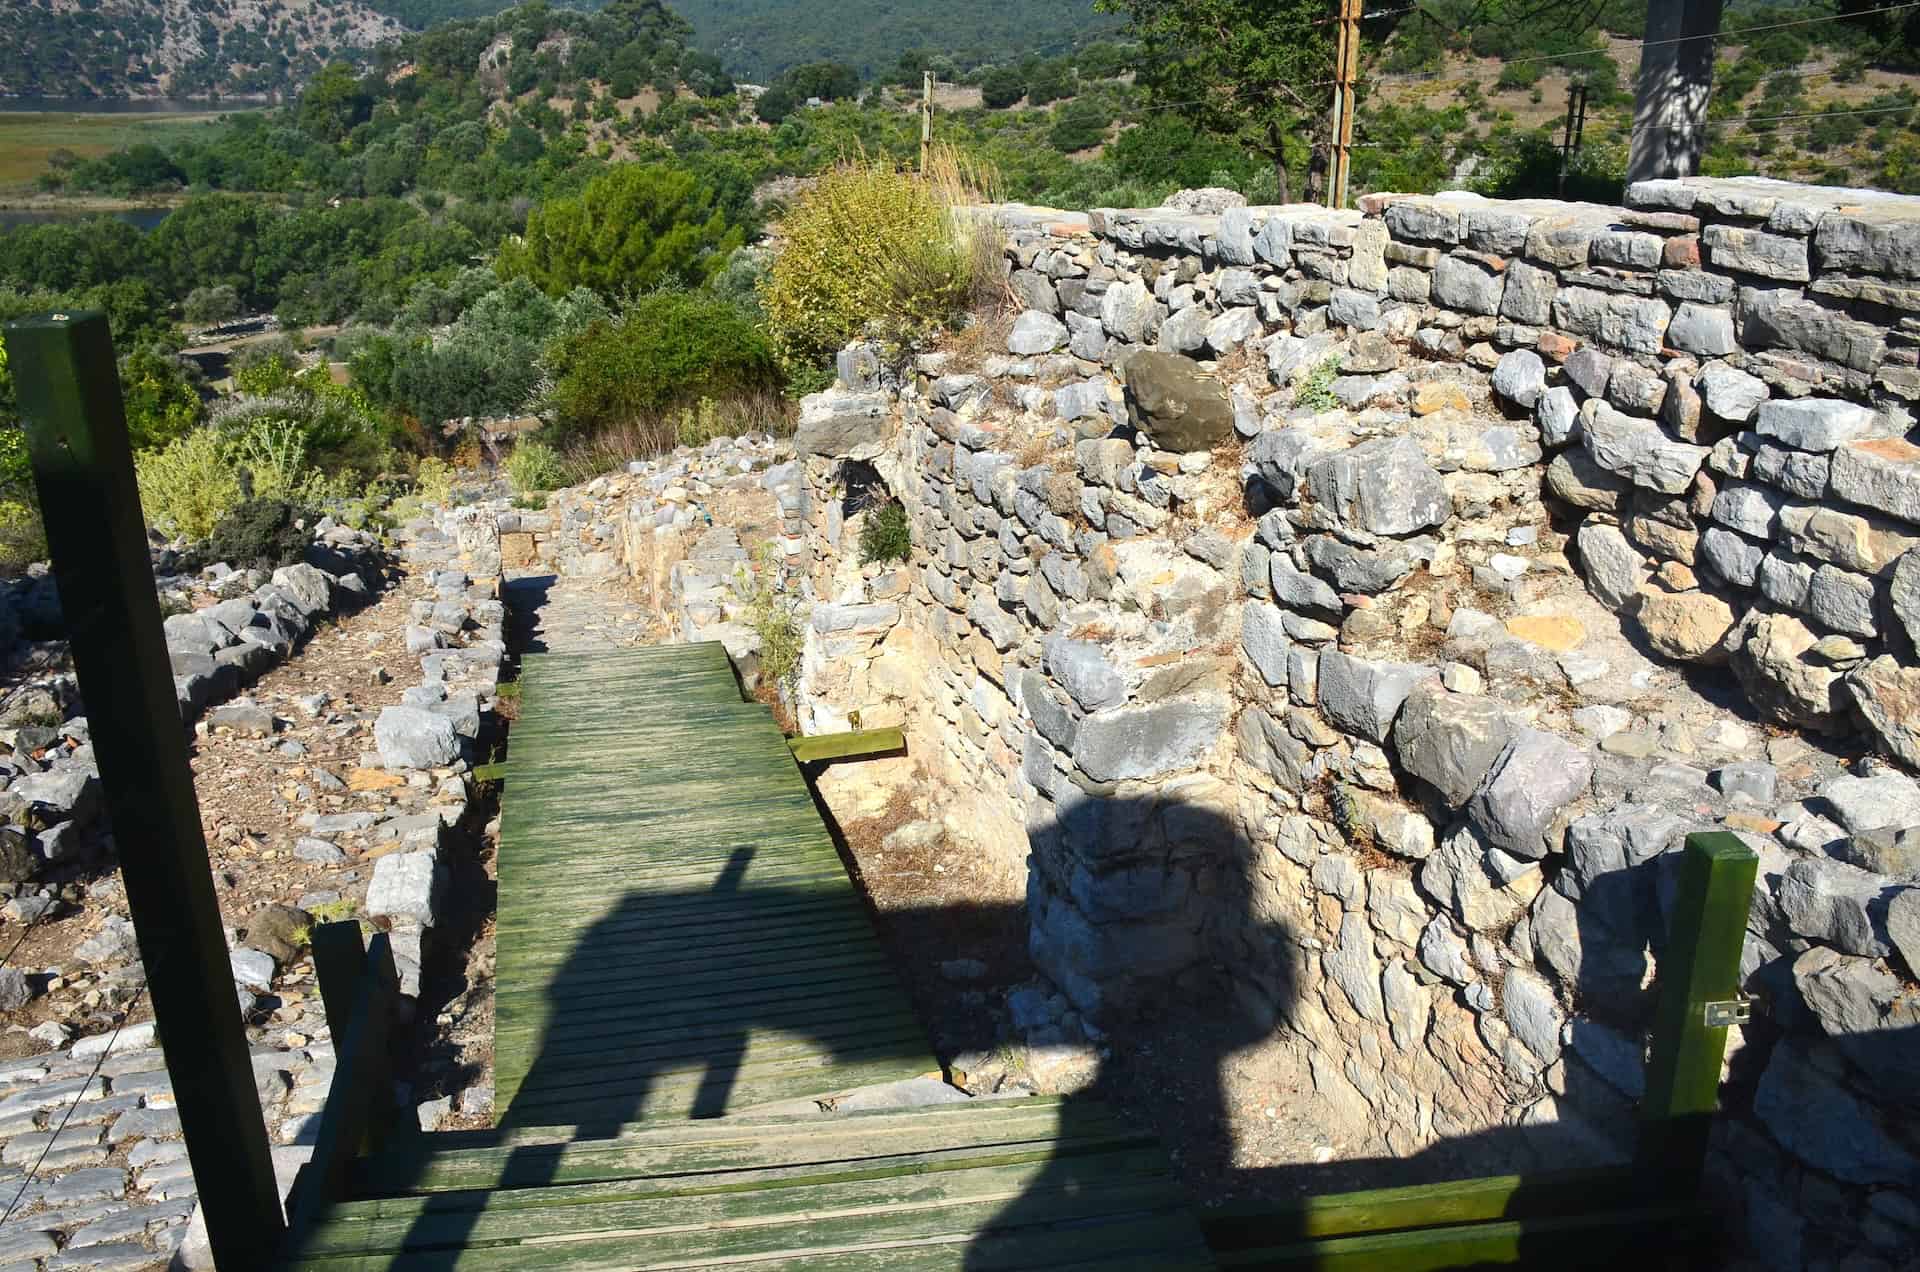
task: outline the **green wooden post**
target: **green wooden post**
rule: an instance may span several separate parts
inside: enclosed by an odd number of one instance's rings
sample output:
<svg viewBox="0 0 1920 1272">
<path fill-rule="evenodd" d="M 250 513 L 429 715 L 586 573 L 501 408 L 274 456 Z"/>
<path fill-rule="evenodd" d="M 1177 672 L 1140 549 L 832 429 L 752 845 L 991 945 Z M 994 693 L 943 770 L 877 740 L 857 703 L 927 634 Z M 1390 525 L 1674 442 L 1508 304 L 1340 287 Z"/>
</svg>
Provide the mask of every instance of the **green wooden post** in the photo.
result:
<svg viewBox="0 0 1920 1272">
<path fill-rule="evenodd" d="M 7 324 L 4 336 L 75 665 L 161 1041 L 215 1258 L 223 1268 L 267 1266 L 283 1231 L 282 1211 L 235 992 L 162 628 L 108 327 L 103 315 L 89 312 L 38 317 Z"/>
<path fill-rule="evenodd" d="M 1756 854 L 1731 832 L 1703 832 L 1688 835 L 1669 940 L 1658 970 L 1660 993 L 1654 1025 L 1636 1160 L 1670 1200 L 1676 1192 L 1691 1197 L 1699 1192 L 1718 1093 L 1730 1008 L 1739 1000 L 1739 968 L 1758 862 Z"/>
</svg>

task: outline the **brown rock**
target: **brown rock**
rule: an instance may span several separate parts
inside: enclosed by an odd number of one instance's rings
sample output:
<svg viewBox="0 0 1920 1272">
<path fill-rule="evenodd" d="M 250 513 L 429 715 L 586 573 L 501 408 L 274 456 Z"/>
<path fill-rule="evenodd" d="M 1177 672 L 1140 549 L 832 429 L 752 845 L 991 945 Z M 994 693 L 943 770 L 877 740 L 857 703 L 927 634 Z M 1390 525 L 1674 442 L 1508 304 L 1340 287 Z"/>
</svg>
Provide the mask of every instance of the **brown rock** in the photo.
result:
<svg viewBox="0 0 1920 1272">
<path fill-rule="evenodd" d="M 1920 668 L 1902 666 L 1891 656 L 1884 655 L 1855 670 L 1846 680 L 1846 688 L 1876 737 L 1894 756 L 1909 766 L 1920 766 Z"/>
<path fill-rule="evenodd" d="M 1687 234 L 1668 239 L 1663 246 L 1663 264 L 1666 268 L 1680 270 L 1697 270 L 1701 262 L 1698 235 Z"/>
<path fill-rule="evenodd" d="M 1557 653 L 1569 652 L 1584 643 L 1586 636 L 1585 628 L 1576 618 L 1560 615 L 1537 615 L 1509 618 L 1504 625 L 1511 635 Z"/>
<path fill-rule="evenodd" d="M 1752 703 L 1774 719 L 1815 730 L 1831 731 L 1840 727 L 1846 715 L 1846 700 L 1839 687 L 1843 672 L 1811 654 L 1818 641 L 1806 625 L 1793 615 L 1750 611 L 1728 642 L 1731 667 Z"/>
<path fill-rule="evenodd" d="M 1721 644 L 1736 620 L 1732 608 L 1717 596 L 1701 591 L 1666 592 L 1653 587 L 1644 587 L 1633 616 L 1642 633 L 1652 647 L 1664 656 L 1688 662 L 1713 663 L 1725 662 L 1727 655 Z"/>
<path fill-rule="evenodd" d="M 1426 416 L 1444 410 L 1451 410 L 1469 414 L 1472 409 L 1472 403 L 1464 388 L 1458 384 L 1442 382 L 1424 382 L 1417 386 L 1412 401 L 1412 409 L 1415 415 Z"/>
<path fill-rule="evenodd" d="M 393 772 L 379 769 L 356 768 L 348 772 L 346 779 L 349 790 L 355 792 L 371 792 L 396 788 L 406 785 L 405 777 Z"/>
<path fill-rule="evenodd" d="M 1123 368 L 1130 421 L 1162 450 L 1179 453 L 1207 450 L 1233 437 L 1233 411 L 1227 391 L 1221 383 L 1205 374 L 1194 360 L 1177 354 L 1145 350 L 1130 355 Z"/>
<path fill-rule="evenodd" d="M 270 955 L 282 966 L 292 961 L 307 942 L 315 919 L 311 914 L 296 907 L 271 903 L 254 912 L 247 922 L 242 944 Z"/>
</svg>

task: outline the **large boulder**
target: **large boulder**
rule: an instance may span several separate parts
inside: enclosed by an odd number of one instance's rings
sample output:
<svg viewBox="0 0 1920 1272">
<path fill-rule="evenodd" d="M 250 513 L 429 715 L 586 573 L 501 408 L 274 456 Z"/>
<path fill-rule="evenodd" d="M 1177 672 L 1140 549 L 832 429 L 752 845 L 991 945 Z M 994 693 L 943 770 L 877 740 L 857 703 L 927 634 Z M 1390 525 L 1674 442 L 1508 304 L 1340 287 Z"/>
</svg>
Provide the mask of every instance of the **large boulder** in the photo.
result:
<svg viewBox="0 0 1920 1272">
<path fill-rule="evenodd" d="M 1450 807 L 1459 807 L 1468 800 L 1506 746 L 1513 727 L 1504 709 L 1491 697 L 1450 693 L 1436 681 L 1417 685 L 1407 697 L 1394 726 L 1392 737 L 1401 764 L 1408 772 L 1433 786 Z"/>
<path fill-rule="evenodd" d="M 831 458 L 872 459 L 880 453 L 888 430 L 888 400 L 883 392 L 851 392 L 835 388 L 803 397 L 800 406 L 800 417 L 794 439 L 796 450 L 803 455 L 818 455 Z"/>
<path fill-rule="evenodd" d="M 1415 440 L 1403 437 L 1376 439 L 1316 461 L 1307 471 L 1308 486 L 1319 507 L 1346 528 L 1382 535 L 1404 536 L 1445 522 L 1451 502 L 1441 478 Z"/>
<path fill-rule="evenodd" d="M 460 754 L 460 742 L 452 719 L 420 706 L 400 705 L 383 708 L 375 724 L 375 742 L 382 764 L 389 768 L 434 768 L 452 763 Z"/>
<path fill-rule="evenodd" d="M 1202 371 L 1196 362 L 1178 354 L 1142 350 L 1128 358 L 1123 369 L 1130 422 L 1163 450 L 1182 453 L 1207 450 L 1234 437 L 1232 403 L 1225 387 Z"/>
</svg>

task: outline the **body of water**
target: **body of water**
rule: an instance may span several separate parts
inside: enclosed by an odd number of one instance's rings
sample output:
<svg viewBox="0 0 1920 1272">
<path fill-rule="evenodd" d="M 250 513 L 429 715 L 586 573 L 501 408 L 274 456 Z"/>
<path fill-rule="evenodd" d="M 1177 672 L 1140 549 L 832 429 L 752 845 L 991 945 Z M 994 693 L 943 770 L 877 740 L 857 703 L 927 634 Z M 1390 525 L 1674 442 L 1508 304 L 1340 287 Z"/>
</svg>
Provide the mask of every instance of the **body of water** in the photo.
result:
<svg viewBox="0 0 1920 1272">
<path fill-rule="evenodd" d="M 70 98 L 18 96 L 0 98 L 0 113 L 68 113 L 124 115 L 201 113 L 257 109 L 270 103 L 265 99 L 232 98 L 214 99 L 181 99 L 175 98 L 129 99 Z"/>
<path fill-rule="evenodd" d="M 79 220 L 94 216 L 111 216 L 134 225 L 143 230 L 151 230 L 170 214 L 171 209 L 164 207 L 144 207 L 118 210 L 90 210 L 86 209 L 62 210 L 18 210 L 0 209 L 0 232 L 19 226 L 37 225 Z"/>
</svg>

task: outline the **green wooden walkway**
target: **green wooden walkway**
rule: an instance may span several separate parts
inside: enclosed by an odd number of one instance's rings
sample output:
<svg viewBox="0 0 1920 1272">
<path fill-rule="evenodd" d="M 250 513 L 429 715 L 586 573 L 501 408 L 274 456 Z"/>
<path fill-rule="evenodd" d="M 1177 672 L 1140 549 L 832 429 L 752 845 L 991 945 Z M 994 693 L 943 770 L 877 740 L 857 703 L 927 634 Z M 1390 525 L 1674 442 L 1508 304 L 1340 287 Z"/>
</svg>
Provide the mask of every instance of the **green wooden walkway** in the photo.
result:
<svg viewBox="0 0 1920 1272">
<path fill-rule="evenodd" d="M 765 707 L 742 700 L 721 645 L 527 657 L 506 775 L 499 866 L 495 1075 L 498 1129 L 417 1136 L 351 1165 L 344 1193 L 292 1239 L 286 1267 L 316 1270 L 764 1268 L 864 1269 L 1212 1268 L 1203 1239 L 1155 1142 L 1089 1100 L 993 1100 L 878 1113 L 819 1114 L 807 1100 L 940 1071 L 784 739 Z"/>
</svg>

